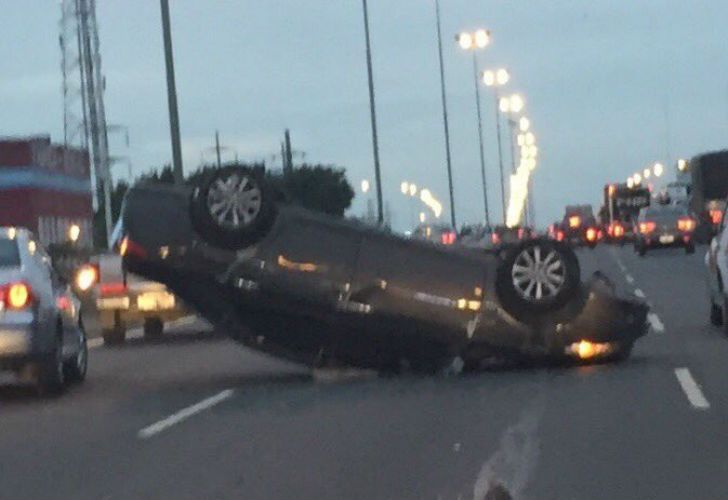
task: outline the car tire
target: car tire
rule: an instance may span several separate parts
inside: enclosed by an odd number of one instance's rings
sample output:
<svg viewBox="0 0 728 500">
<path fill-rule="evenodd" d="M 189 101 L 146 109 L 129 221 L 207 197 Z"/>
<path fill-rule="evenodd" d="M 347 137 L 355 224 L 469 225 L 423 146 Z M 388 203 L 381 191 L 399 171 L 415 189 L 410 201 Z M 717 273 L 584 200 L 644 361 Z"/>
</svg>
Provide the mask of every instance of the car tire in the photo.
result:
<svg viewBox="0 0 728 500">
<path fill-rule="evenodd" d="M 164 327 L 164 323 L 161 318 L 155 317 L 145 318 L 143 326 L 143 330 L 144 338 L 148 340 L 155 340 L 161 338 L 163 333 Z"/>
<path fill-rule="evenodd" d="M 105 345 L 119 345 L 124 343 L 126 339 L 126 327 L 122 324 L 118 324 L 111 328 L 102 330 L 102 336 Z"/>
<path fill-rule="evenodd" d="M 252 245 L 267 235 L 275 220 L 277 212 L 273 194 L 266 184 L 262 174 L 255 170 L 241 167 L 228 167 L 214 171 L 193 190 L 191 202 L 191 218 L 194 229 L 207 243 L 224 249 L 237 250 Z"/>
<path fill-rule="evenodd" d="M 517 319 L 526 322 L 539 319 L 541 315 L 554 312 L 560 309 L 576 296 L 581 284 L 580 267 L 574 251 L 565 244 L 546 239 L 536 239 L 523 242 L 509 249 L 498 267 L 496 277 L 496 291 L 502 307 Z"/>
<path fill-rule="evenodd" d="M 62 332 L 59 331 L 56 336 L 52 350 L 44 356 L 43 360 L 38 363 L 38 372 L 37 387 L 39 394 L 52 396 L 61 394 L 65 387 L 65 369 L 62 350 Z"/>
<path fill-rule="evenodd" d="M 710 307 L 710 321 L 713 326 L 718 326 L 718 327 L 723 325 L 724 317 L 724 313 L 723 309 L 715 304 L 711 300 Z"/>
<path fill-rule="evenodd" d="M 86 333 L 82 321 L 79 321 L 79 328 L 81 336 L 80 343 L 81 343 L 79 351 L 72 359 L 65 362 L 64 367 L 64 373 L 66 380 L 72 383 L 80 383 L 84 381 L 86 377 L 88 365 L 88 350 Z"/>
</svg>

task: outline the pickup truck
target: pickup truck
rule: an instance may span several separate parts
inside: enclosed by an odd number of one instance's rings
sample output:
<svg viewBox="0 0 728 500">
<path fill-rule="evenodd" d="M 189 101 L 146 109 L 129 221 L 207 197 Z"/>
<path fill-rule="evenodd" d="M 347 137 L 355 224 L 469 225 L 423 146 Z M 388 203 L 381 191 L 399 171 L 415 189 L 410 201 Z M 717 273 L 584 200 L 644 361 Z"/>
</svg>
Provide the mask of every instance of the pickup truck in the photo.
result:
<svg viewBox="0 0 728 500">
<path fill-rule="evenodd" d="M 175 295 L 167 290 L 164 285 L 127 272 L 123 267 L 121 254 L 108 252 L 92 258 L 91 263 L 96 267 L 98 274 L 98 281 L 89 292 L 97 310 L 105 344 L 117 344 L 125 342 L 127 326 L 142 324 L 145 338 L 152 339 L 160 337 L 163 332 L 165 323 L 190 314 Z"/>
</svg>

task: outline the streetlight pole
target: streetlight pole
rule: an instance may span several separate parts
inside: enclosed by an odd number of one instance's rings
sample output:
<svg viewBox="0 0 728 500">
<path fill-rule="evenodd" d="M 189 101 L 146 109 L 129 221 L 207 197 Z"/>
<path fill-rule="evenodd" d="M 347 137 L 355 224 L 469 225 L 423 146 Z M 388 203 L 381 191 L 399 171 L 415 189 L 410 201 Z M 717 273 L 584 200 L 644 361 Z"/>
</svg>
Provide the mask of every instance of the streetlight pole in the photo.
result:
<svg viewBox="0 0 728 500">
<path fill-rule="evenodd" d="M 173 166 L 173 171 L 175 183 L 180 184 L 183 182 L 183 168 L 182 161 L 177 98 L 171 34 L 170 22 L 169 5 L 168 0 L 160 0 L 166 68 L 170 129 L 172 146 Z"/>
<path fill-rule="evenodd" d="M 446 96 L 446 86 L 445 82 L 442 43 L 439 0 L 435 0 L 438 45 L 439 63 L 441 87 L 441 95 L 443 114 L 443 122 L 446 152 L 446 160 L 449 190 L 450 209 L 451 219 L 451 224 L 454 229 L 456 228 L 456 218 L 451 160 L 450 140 L 449 133 L 448 114 Z"/>
<path fill-rule="evenodd" d="M 475 93 L 478 125 L 479 153 L 484 201 L 486 227 L 490 227 L 490 219 L 488 199 L 486 175 L 485 167 L 482 119 L 481 107 L 479 90 L 478 73 L 477 54 L 474 50 L 473 55 L 473 64 L 475 88 Z"/>
<path fill-rule="evenodd" d="M 366 50 L 366 59 L 368 75 L 368 85 L 370 105 L 372 136 L 374 165 L 375 171 L 375 183 L 377 195 L 378 221 L 379 225 L 383 225 L 384 221 L 382 191 L 380 171 L 379 154 L 376 119 L 375 98 L 374 90 L 370 40 L 368 12 L 367 0 L 362 0 L 365 30 Z"/>
</svg>

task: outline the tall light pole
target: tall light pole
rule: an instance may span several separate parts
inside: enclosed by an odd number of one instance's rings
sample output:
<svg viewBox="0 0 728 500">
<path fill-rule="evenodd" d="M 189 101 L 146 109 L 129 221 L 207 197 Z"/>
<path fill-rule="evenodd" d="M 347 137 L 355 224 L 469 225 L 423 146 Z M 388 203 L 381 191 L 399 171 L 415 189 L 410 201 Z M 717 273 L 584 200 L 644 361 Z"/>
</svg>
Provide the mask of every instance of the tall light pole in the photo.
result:
<svg viewBox="0 0 728 500">
<path fill-rule="evenodd" d="M 490 70 L 483 72 L 482 79 L 485 85 L 494 88 L 495 104 L 495 111 L 499 164 L 501 197 L 502 203 L 502 210 L 504 225 L 506 218 L 506 200 L 504 174 L 502 147 L 499 105 L 500 107 L 500 94 L 498 88 L 508 83 L 510 76 L 507 70 L 502 68 L 495 70 Z M 515 166 L 512 168 L 515 170 Z"/>
<path fill-rule="evenodd" d="M 441 89 L 441 95 L 443 115 L 443 122 L 446 152 L 446 161 L 449 190 L 451 224 L 454 230 L 456 227 L 456 219 L 451 159 L 450 143 L 446 91 L 443 57 L 439 0 L 435 1 L 439 62 Z"/>
<path fill-rule="evenodd" d="M 168 101 L 172 149 L 173 163 L 173 171 L 175 183 L 180 184 L 183 182 L 183 171 L 179 125 L 179 119 L 174 68 L 170 22 L 169 5 L 168 0 L 160 0 L 166 68 Z"/>
<path fill-rule="evenodd" d="M 523 98 L 518 94 L 509 95 L 511 96 L 499 98 L 497 104 L 497 112 L 501 112 L 507 115 L 509 125 L 511 153 L 512 171 L 515 175 L 516 171 L 516 167 L 515 154 L 513 142 L 513 127 L 516 123 L 512 119 L 512 115 L 519 113 L 522 111 L 525 105 Z M 499 155 L 500 157 L 501 146 L 499 118 L 497 118 L 497 122 L 499 149 Z M 504 210 L 504 219 L 507 213 L 505 207 L 505 194 L 503 198 Z M 501 173 L 502 171 L 502 157 L 501 159 Z"/>
<path fill-rule="evenodd" d="M 472 33 L 464 32 L 457 35 L 456 40 L 462 49 L 472 51 L 473 57 L 473 68 L 475 88 L 475 94 L 478 125 L 479 149 L 481 172 L 483 189 L 485 218 L 486 226 L 490 227 L 490 219 L 488 199 L 485 166 L 482 123 L 482 118 L 479 89 L 477 50 L 485 48 L 490 42 L 490 34 L 488 30 L 481 29 Z"/>
<path fill-rule="evenodd" d="M 374 165 L 375 171 L 375 184 L 377 196 L 378 220 L 379 225 L 383 225 L 384 221 L 383 204 L 380 169 L 376 119 L 375 100 L 371 54 L 368 12 L 367 0 L 362 0 L 365 30 L 366 50 L 366 59 L 368 75 L 368 85 L 370 105 L 372 136 Z"/>
</svg>

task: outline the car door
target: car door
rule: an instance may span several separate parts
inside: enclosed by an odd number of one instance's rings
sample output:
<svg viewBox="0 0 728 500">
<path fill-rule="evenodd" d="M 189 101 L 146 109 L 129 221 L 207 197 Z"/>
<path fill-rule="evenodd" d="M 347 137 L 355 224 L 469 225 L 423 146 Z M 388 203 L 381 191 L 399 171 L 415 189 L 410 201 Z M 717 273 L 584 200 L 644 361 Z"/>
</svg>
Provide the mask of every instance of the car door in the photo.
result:
<svg viewBox="0 0 728 500">
<path fill-rule="evenodd" d="M 485 270 L 481 261 L 432 244 L 404 240 L 390 235 L 373 233 L 366 236 L 362 242 L 355 283 L 350 298 L 359 310 L 366 311 L 374 320 L 382 323 L 373 330 L 389 328 L 392 335 L 405 335 L 424 336 L 447 342 L 467 339 L 468 326 L 479 314 L 483 297 Z"/>
<path fill-rule="evenodd" d="M 325 316 L 338 309 L 350 288 L 361 242 L 361 233 L 349 225 L 309 217 L 284 215 L 281 225 L 262 250 L 265 262 L 265 276 L 262 289 L 275 303 L 275 307 L 298 314 Z"/>
</svg>

